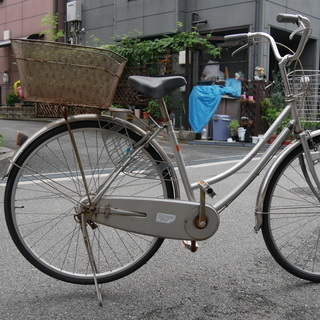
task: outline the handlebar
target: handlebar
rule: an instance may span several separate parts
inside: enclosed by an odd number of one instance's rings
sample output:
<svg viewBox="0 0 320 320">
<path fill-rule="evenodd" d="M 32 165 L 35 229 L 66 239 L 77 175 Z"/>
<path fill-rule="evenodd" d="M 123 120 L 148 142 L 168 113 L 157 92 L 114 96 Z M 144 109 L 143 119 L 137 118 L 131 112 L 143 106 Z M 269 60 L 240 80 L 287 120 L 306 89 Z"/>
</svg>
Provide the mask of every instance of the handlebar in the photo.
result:
<svg viewBox="0 0 320 320">
<path fill-rule="evenodd" d="M 294 54 L 288 54 L 284 56 L 281 56 L 275 41 L 272 36 L 267 33 L 261 32 L 253 32 L 237 34 L 228 35 L 224 37 L 226 42 L 235 41 L 246 40 L 247 42 L 245 45 L 236 50 L 233 54 L 249 47 L 256 44 L 257 42 L 254 38 L 265 38 L 269 41 L 274 54 L 276 59 L 281 63 L 289 64 L 293 61 L 298 59 L 301 55 L 308 40 L 310 36 L 312 31 L 311 26 L 309 19 L 305 17 L 300 15 L 286 14 L 279 14 L 277 17 L 277 21 L 281 23 L 296 23 L 298 27 L 291 34 L 289 38 L 292 39 L 295 34 L 299 32 L 303 32 L 297 49 Z"/>
<path fill-rule="evenodd" d="M 248 40 L 248 33 L 241 33 L 239 34 L 233 34 L 224 36 L 224 40 L 227 42 L 236 41 L 244 40 Z"/>
<path fill-rule="evenodd" d="M 276 18 L 277 21 L 281 23 L 298 23 L 299 15 L 289 14 L 279 14 Z"/>
</svg>

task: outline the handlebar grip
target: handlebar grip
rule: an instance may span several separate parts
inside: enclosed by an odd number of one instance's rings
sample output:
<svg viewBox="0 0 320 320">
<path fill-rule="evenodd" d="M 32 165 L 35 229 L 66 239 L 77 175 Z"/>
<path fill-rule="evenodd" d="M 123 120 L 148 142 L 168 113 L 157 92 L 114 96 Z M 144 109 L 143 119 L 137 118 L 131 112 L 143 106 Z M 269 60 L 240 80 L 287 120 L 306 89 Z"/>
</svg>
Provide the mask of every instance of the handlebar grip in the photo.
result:
<svg viewBox="0 0 320 320">
<path fill-rule="evenodd" d="M 241 33 L 239 34 L 233 34 L 224 36 L 224 40 L 227 42 L 243 40 L 248 40 L 248 34 L 246 33 Z"/>
<path fill-rule="evenodd" d="M 297 23 L 299 19 L 299 15 L 292 14 L 288 14 L 282 13 L 284 14 L 279 14 L 276 19 L 278 22 L 283 23 Z"/>
</svg>

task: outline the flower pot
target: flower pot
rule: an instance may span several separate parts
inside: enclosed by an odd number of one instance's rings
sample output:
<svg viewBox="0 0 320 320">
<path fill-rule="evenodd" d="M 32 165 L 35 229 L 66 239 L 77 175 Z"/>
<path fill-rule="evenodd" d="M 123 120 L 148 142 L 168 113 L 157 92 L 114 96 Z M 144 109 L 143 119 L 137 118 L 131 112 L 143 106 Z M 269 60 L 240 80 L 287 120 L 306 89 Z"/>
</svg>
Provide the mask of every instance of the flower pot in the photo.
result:
<svg viewBox="0 0 320 320">
<path fill-rule="evenodd" d="M 238 140 L 241 141 L 245 141 L 245 137 L 246 129 L 242 127 L 239 127 L 238 130 Z"/>
<path fill-rule="evenodd" d="M 271 144 L 274 142 L 278 135 L 273 135 L 269 138 L 268 143 Z"/>
<path fill-rule="evenodd" d="M 151 112 L 143 112 L 143 119 L 149 119 L 150 113 Z"/>
</svg>

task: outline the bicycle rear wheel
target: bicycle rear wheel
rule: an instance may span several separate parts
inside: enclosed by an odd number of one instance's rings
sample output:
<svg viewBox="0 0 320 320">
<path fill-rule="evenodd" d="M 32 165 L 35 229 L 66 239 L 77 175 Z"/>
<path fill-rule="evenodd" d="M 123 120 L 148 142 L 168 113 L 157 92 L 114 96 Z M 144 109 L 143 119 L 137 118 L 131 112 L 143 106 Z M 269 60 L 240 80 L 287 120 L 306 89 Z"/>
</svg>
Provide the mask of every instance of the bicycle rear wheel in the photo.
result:
<svg viewBox="0 0 320 320">
<path fill-rule="evenodd" d="M 314 184 L 310 184 L 312 177 L 306 163 L 304 153 L 301 144 L 288 154 L 284 159 L 275 172 L 269 184 L 264 202 L 264 210 L 262 229 L 264 240 L 270 252 L 276 261 L 286 270 L 295 276 L 310 281 L 320 282 L 320 193 Z M 320 177 L 320 151 L 312 151 L 312 155 L 314 162 L 316 171 Z M 317 145 L 319 150 L 320 140 L 320 136 L 318 135 L 313 139 Z"/>
<path fill-rule="evenodd" d="M 81 230 L 81 226 L 76 216 L 77 206 L 86 195 L 74 152 L 70 142 L 70 136 L 64 123 L 41 135 L 26 148 L 17 159 L 8 177 L 5 193 L 5 217 L 11 236 L 20 252 L 38 269 L 57 279 L 77 284 L 93 284 L 94 281 Z M 97 120 L 71 121 L 70 125 L 78 147 L 90 194 L 94 196 L 112 171 L 127 159 L 128 151 L 142 138 L 142 134 L 131 125 L 113 118 L 103 117 Z M 88 227 L 89 239 L 98 271 L 97 278 L 99 283 L 109 282 L 125 276 L 136 270 L 149 260 L 162 244 L 163 239 L 130 233 L 105 226 L 99 225 L 96 229 Z M 106 194 L 118 195 L 175 198 L 175 172 L 157 145 L 150 143 L 136 155 L 111 184 Z"/>
</svg>

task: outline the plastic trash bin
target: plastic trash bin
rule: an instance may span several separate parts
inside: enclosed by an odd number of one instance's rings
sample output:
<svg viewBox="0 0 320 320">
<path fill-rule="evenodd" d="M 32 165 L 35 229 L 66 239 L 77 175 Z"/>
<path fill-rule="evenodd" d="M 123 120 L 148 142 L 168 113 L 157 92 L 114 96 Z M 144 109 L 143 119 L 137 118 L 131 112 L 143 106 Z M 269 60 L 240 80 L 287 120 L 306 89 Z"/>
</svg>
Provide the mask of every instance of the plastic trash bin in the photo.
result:
<svg viewBox="0 0 320 320">
<path fill-rule="evenodd" d="M 231 121 L 231 117 L 228 115 L 214 115 L 213 119 L 212 130 L 212 139 L 216 141 L 226 141 L 230 136 L 230 128 L 227 126 L 229 125 Z"/>
</svg>

